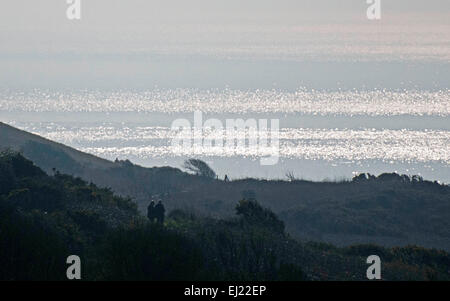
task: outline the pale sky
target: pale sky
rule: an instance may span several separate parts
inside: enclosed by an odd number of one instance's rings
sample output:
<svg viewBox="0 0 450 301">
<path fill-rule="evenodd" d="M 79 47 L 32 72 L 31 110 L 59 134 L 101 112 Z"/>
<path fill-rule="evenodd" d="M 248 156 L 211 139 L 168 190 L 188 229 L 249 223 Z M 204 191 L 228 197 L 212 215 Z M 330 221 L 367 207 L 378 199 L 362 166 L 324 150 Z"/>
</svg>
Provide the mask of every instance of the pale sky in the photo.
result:
<svg viewBox="0 0 450 301">
<path fill-rule="evenodd" d="M 369 21 L 366 17 L 367 4 L 365 0 L 231 0 L 224 1 L 206 0 L 82 0 L 82 20 L 70 22 L 66 17 L 66 0 L 3 0 L 0 6 L 0 87 L 106 87 L 150 87 L 155 86 L 182 87 L 293 88 L 301 84 L 323 87 L 337 87 L 337 81 L 347 82 L 344 86 L 361 85 L 377 86 L 401 84 L 397 74 L 405 76 L 405 80 L 424 87 L 445 86 L 444 77 L 448 75 L 450 56 L 450 0 L 381 0 L 382 18 L 378 21 Z M 422 64 L 407 75 L 408 67 L 411 62 Z M 397 68 L 391 61 L 403 63 Z M 372 80 L 367 73 L 373 73 Z"/>
</svg>

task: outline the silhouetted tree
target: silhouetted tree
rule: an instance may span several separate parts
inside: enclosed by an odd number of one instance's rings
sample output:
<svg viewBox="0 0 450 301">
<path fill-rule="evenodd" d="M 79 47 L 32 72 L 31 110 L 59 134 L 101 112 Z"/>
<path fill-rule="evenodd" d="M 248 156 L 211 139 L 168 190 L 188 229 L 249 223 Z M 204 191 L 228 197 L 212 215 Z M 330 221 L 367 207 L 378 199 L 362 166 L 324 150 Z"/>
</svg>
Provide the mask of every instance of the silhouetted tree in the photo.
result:
<svg viewBox="0 0 450 301">
<path fill-rule="evenodd" d="M 286 175 L 285 173 L 287 179 L 292 182 L 292 181 L 296 181 L 298 179 L 295 176 L 294 172 L 290 171 L 288 171 L 287 173 L 286 171 Z"/>
<path fill-rule="evenodd" d="M 183 166 L 187 171 L 192 172 L 197 175 L 205 177 L 214 179 L 217 177 L 215 172 L 214 171 L 208 164 L 201 160 L 197 159 L 189 159 L 185 161 Z"/>
</svg>

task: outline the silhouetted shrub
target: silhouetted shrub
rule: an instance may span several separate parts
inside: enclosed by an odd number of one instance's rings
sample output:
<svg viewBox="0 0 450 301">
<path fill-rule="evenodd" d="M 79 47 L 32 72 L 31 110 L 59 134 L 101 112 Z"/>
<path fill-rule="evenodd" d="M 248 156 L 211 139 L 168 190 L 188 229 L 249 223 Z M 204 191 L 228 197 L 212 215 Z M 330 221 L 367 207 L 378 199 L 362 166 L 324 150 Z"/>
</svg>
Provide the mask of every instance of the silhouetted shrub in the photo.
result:
<svg viewBox="0 0 450 301">
<path fill-rule="evenodd" d="M 110 233 L 106 239 L 100 255 L 102 259 L 102 270 L 104 271 L 103 278 L 110 280 L 195 280 L 201 276 L 202 266 L 203 261 L 199 249 L 190 241 L 186 238 L 176 233 L 165 229 L 158 225 L 149 225 L 142 224 L 128 229 L 119 229 Z"/>
<path fill-rule="evenodd" d="M 41 218 L 32 218 L 23 216 L 17 213 L 15 209 L 10 207 L 0 200 L 0 280 L 62 280 L 67 279 L 65 273 L 66 268 L 65 261 L 69 253 L 65 243 L 53 229 L 46 226 L 44 222 Z"/>
<path fill-rule="evenodd" d="M 151 225 L 137 213 L 136 206 L 131 199 L 115 196 L 109 188 L 101 188 L 77 178 L 56 172 L 54 176 L 48 176 L 18 154 L 9 152 L 0 156 L 0 280 L 66 280 L 67 255 L 78 254 L 83 260 L 82 279 L 89 280 L 301 280 L 307 279 L 328 280 L 364 280 L 367 255 L 379 255 L 383 262 L 383 280 L 449 280 L 450 258 L 448 252 L 413 246 L 398 248 L 386 248 L 374 245 L 362 245 L 343 248 L 321 243 L 304 243 L 293 239 L 284 233 L 284 225 L 272 211 L 259 205 L 251 193 L 235 207 L 238 218 L 220 219 L 201 217 L 179 210 L 171 211 L 165 226 Z M 405 177 L 389 176 L 383 180 L 368 178 L 384 189 L 374 195 L 368 193 L 351 197 L 343 202 L 320 202 L 313 211 L 305 205 L 292 212 L 304 227 L 369 234 L 398 234 L 400 230 L 371 222 L 376 213 L 386 218 L 386 213 L 409 214 L 428 231 L 444 238 L 448 236 L 448 227 L 437 227 L 446 224 L 448 187 L 435 183 L 409 180 Z M 348 188 L 355 187 L 356 191 L 367 186 L 349 182 Z M 249 189 L 245 182 L 236 192 Z M 202 183 L 208 182 L 219 184 L 223 182 L 202 179 Z M 426 223 L 430 212 L 434 223 Z M 433 192 L 431 200 L 427 191 Z"/>
<path fill-rule="evenodd" d="M 264 208 L 258 204 L 256 200 L 250 200 L 242 199 L 236 207 L 236 214 L 242 216 L 244 221 L 248 223 L 258 225 L 262 227 L 267 227 L 273 229 L 275 232 L 282 233 L 284 232 L 284 223 L 278 219 L 278 218 L 271 210 Z"/>
</svg>

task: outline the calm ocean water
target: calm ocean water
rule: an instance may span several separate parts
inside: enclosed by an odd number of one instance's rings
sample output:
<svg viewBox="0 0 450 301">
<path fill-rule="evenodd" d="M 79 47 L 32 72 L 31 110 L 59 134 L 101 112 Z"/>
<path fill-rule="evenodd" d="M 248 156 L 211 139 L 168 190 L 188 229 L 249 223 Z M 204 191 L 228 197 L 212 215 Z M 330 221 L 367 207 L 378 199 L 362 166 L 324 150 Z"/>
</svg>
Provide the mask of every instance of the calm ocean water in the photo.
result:
<svg viewBox="0 0 450 301">
<path fill-rule="evenodd" d="M 382 21 L 368 22 L 364 0 L 358 5 L 340 3 L 316 6 L 292 2 L 287 6 L 261 6 L 259 11 L 236 0 L 234 9 L 223 13 L 229 7 L 206 7 L 208 12 L 185 9 L 154 10 L 151 4 L 144 10 L 141 5 L 116 4 L 110 6 L 106 15 L 103 6 L 90 6 L 85 20 L 75 25 L 62 18 L 20 23 L 5 10 L 0 38 L 5 43 L 0 43 L 0 121 L 108 159 L 129 159 L 144 166 L 165 165 L 180 167 L 186 158 L 197 157 L 206 160 L 221 176 L 242 177 L 285 178 L 287 171 L 301 178 L 318 180 L 350 178 L 357 172 L 418 174 L 427 179 L 450 183 L 450 26 L 448 14 L 440 9 L 414 14 L 385 3 Z M 280 127 L 279 162 L 272 166 L 261 166 L 259 159 L 263 154 L 254 149 L 241 148 L 216 150 L 209 147 L 200 147 L 191 152 L 172 148 L 171 142 L 175 134 L 171 129 L 172 122 L 181 117 L 193 122 L 193 111 L 202 110 L 204 119 L 213 118 L 225 123 L 226 119 L 278 119 Z M 44 16 L 56 6 L 39 3 L 30 17 Z M 220 133 L 205 131 L 204 135 L 217 138 Z M 240 131 L 235 135 L 242 138 L 246 131 Z"/>
<path fill-rule="evenodd" d="M 201 158 L 210 163 L 220 176 L 241 177 L 284 178 L 287 172 L 291 172 L 298 177 L 317 180 L 351 178 L 355 173 L 362 172 L 378 173 L 395 171 L 401 173 L 421 175 L 427 179 L 450 182 L 450 90 L 427 91 L 413 90 L 374 90 L 320 91 L 301 89 L 289 92 L 277 90 L 244 90 L 154 89 L 145 91 L 118 91 L 112 92 L 88 91 L 54 92 L 43 90 L 24 92 L 3 91 L 0 98 L 0 118 L 9 124 L 107 159 L 128 159 L 145 166 L 155 166 L 168 165 L 180 167 L 185 159 L 191 157 Z M 177 133 L 171 130 L 171 123 L 178 118 L 188 119 L 192 124 L 195 110 L 201 110 L 204 114 L 202 119 L 215 118 L 225 124 L 226 119 L 280 119 L 279 162 L 272 166 L 261 166 L 258 161 L 262 154 L 251 148 L 216 150 L 207 146 L 184 152 L 175 151 L 170 144 Z M 215 138 L 221 133 L 204 131 L 203 137 Z M 235 133 L 239 137 L 245 137 L 246 131 Z"/>
</svg>

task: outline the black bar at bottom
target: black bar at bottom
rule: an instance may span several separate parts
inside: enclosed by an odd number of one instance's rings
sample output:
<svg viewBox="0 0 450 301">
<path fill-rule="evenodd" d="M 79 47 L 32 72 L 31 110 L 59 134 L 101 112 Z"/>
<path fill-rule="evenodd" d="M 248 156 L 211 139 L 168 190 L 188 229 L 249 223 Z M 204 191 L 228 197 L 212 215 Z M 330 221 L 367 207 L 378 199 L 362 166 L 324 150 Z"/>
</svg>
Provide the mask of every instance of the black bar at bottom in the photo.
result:
<svg viewBox="0 0 450 301">
<path fill-rule="evenodd" d="M 385 298 L 395 291 L 400 292 L 403 297 L 438 290 L 447 291 L 450 287 L 450 282 L 384 282 L 380 281 L 368 282 L 93 282 L 73 281 L 71 282 L 0 282 L 0 290 L 4 293 L 9 292 L 19 297 L 22 293 L 31 293 L 35 298 L 41 296 L 48 297 L 52 295 L 67 296 L 81 300 L 96 295 L 101 296 L 105 293 L 113 295 L 118 298 L 129 300 L 131 296 L 143 296 L 150 300 L 169 298 L 176 300 L 245 300 L 249 299 L 268 300 L 274 300 L 284 297 L 289 297 L 289 300 L 298 300 L 307 298 L 324 296 L 354 298 L 364 299 L 368 296 L 372 298 Z"/>
</svg>

